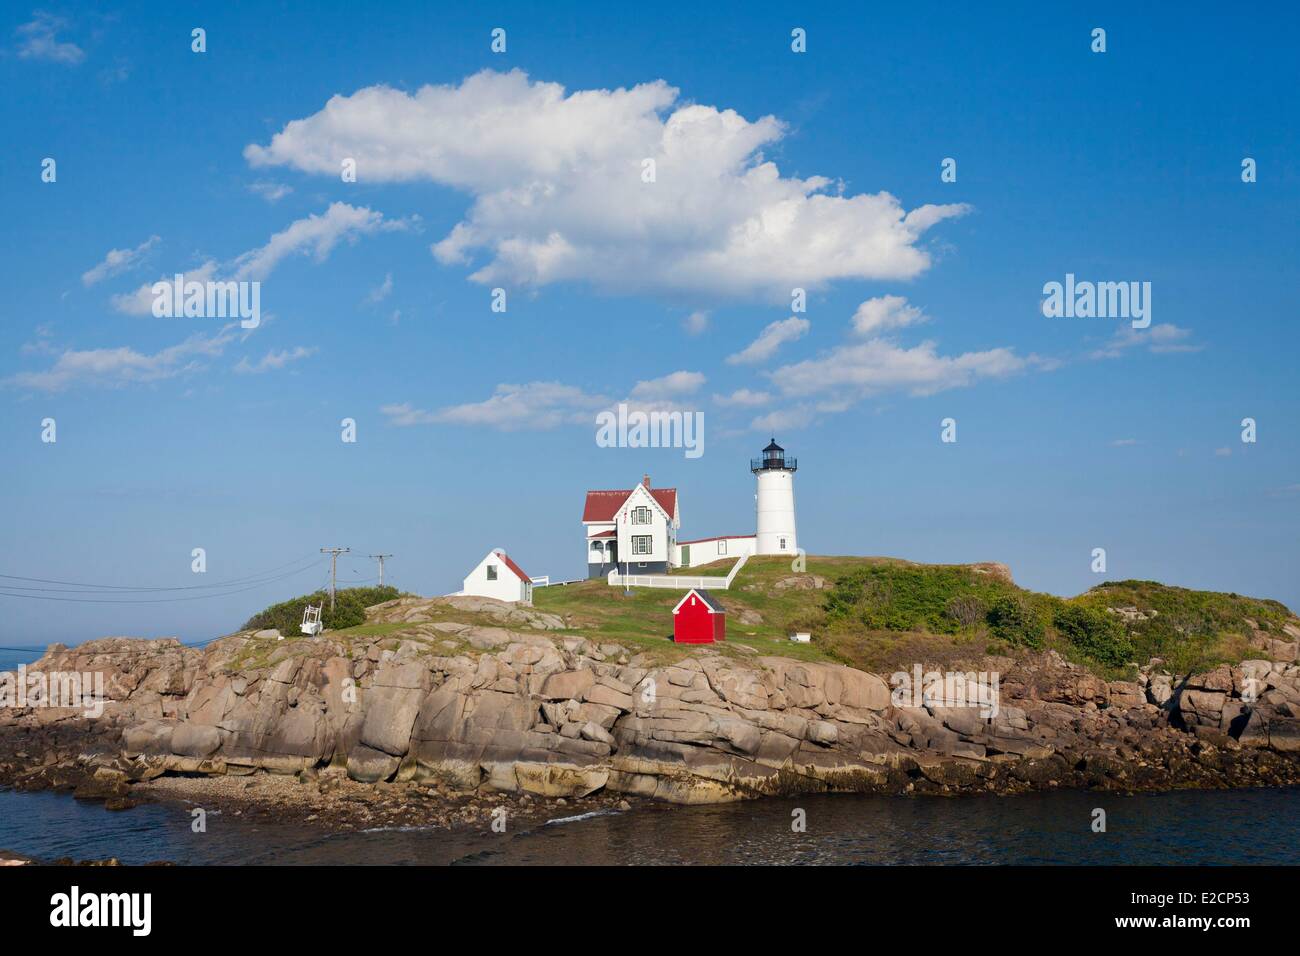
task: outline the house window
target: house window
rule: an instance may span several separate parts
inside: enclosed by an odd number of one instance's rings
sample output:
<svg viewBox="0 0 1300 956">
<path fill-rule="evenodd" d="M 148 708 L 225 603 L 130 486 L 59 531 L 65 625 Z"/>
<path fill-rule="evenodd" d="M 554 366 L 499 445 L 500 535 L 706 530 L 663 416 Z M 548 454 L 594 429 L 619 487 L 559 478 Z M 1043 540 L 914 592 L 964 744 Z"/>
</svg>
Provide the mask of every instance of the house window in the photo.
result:
<svg viewBox="0 0 1300 956">
<path fill-rule="evenodd" d="M 636 525 L 647 525 L 651 523 L 651 510 L 646 506 L 638 506 L 632 510 L 632 523 Z"/>
<path fill-rule="evenodd" d="M 487 580 L 494 581 L 498 579 L 497 570 L 497 565 L 488 565 L 486 569 L 487 576 Z"/>
<path fill-rule="evenodd" d="M 646 535 L 640 535 L 631 537 L 632 553 L 636 555 L 644 554 L 647 555 L 652 553 L 652 536 Z"/>
<path fill-rule="evenodd" d="M 727 555 L 727 543 L 724 539 L 717 542 L 717 553 L 720 555 Z"/>
</svg>

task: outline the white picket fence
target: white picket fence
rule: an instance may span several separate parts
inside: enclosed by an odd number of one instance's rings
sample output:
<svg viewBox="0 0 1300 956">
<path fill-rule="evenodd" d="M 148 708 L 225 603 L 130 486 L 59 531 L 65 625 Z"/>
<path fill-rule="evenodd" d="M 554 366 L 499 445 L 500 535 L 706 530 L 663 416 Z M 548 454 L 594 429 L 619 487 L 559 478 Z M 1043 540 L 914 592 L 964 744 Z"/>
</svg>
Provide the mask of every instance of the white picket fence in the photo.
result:
<svg viewBox="0 0 1300 956">
<path fill-rule="evenodd" d="M 612 586 L 620 586 L 683 589 L 697 588 L 704 589 L 724 590 L 729 588 L 736 575 L 748 560 L 749 554 L 741 556 L 726 576 L 648 575 L 621 575 L 615 570 L 608 574 L 608 583 Z"/>
</svg>

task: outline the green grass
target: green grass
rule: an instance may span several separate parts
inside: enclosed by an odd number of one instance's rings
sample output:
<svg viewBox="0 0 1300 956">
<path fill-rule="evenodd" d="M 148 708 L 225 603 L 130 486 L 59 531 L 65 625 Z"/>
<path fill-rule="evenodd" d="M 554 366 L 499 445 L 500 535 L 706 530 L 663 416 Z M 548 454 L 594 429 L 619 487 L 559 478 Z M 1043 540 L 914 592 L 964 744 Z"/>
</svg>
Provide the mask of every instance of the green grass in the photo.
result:
<svg viewBox="0 0 1300 956">
<path fill-rule="evenodd" d="M 1249 645 L 1250 621 L 1277 637 L 1294 615 L 1277 601 L 1173 587 L 1142 581 L 1107 582 L 1077 597 L 1065 598 L 1021 589 L 986 565 L 928 565 L 877 557 L 810 556 L 802 573 L 793 572 L 789 557 L 754 557 L 739 571 L 730 589 L 713 592 L 728 613 L 726 642 L 707 647 L 726 656 L 772 655 L 811 661 L 832 661 L 883 674 L 909 668 L 918 661 L 941 666 L 971 663 L 988 652 L 1021 657 L 1042 648 L 1055 650 L 1108 680 L 1132 677 L 1131 664 L 1162 656 L 1171 670 L 1185 674 L 1264 655 Z M 535 609 L 562 617 L 565 629 L 539 632 L 480 612 L 466 612 L 444 604 L 422 606 L 427 622 L 404 623 L 382 622 L 380 612 L 325 634 L 350 652 L 354 642 L 381 640 L 386 648 L 409 638 L 425 645 L 428 654 L 478 654 L 466 641 L 430 627 L 436 621 L 508 628 L 556 637 L 579 635 L 596 643 L 617 643 L 660 664 L 701 653 L 701 648 L 673 643 L 671 610 L 684 593 L 677 589 L 633 588 L 630 595 L 602 579 L 534 590 Z M 247 641 L 236 659 L 261 666 L 298 638 L 296 620 L 285 641 Z M 733 568 L 735 557 L 684 571 L 687 575 L 723 576 Z M 1150 615 L 1147 620 L 1126 621 L 1105 608 L 1134 607 Z M 793 631 L 812 631 L 813 644 L 794 644 L 787 639 Z"/>
<path fill-rule="evenodd" d="M 882 673 L 909 667 L 916 661 L 957 664 L 993 652 L 1022 656 L 1038 648 L 1051 648 L 1109 680 L 1133 676 L 1130 664 L 1162 656 L 1171 668 L 1184 673 L 1261 654 L 1248 646 L 1248 618 L 1275 634 L 1292 615 L 1280 602 L 1163 586 L 1152 582 L 1110 582 L 1071 599 L 1026 590 L 978 565 L 920 565 L 893 558 L 808 557 L 804 574 L 794 573 L 789 558 L 751 557 L 728 590 L 714 592 L 728 612 L 728 645 L 717 646 L 727 654 L 740 642 L 762 653 L 811 660 L 831 660 Z M 601 580 L 534 591 L 537 608 L 562 615 L 571 630 L 598 642 L 616 642 L 669 659 L 692 652 L 671 643 L 671 609 L 681 597 L 681 591 L 635 587 L 631 596 Z M 1148 622 L 1126 622 L 1104 610 L 1109 606 L 1158 611 Z M 734 557 L 684 571 L 689 575 L 725 575 L 735 563 Z M 826 582 L 823 589 L 778 588 L 779 582 L 816 577 Z M 787 640 L 793 630 L 811 630 L 814 644 L 797 646 Z M 1007 627 L 1007 602 L 1015 603 L 1019 617 L 1015 626 Z M 747 610 L 761 615 L 761 623 L 742 624 L 739 617 Z"/>
</svg>

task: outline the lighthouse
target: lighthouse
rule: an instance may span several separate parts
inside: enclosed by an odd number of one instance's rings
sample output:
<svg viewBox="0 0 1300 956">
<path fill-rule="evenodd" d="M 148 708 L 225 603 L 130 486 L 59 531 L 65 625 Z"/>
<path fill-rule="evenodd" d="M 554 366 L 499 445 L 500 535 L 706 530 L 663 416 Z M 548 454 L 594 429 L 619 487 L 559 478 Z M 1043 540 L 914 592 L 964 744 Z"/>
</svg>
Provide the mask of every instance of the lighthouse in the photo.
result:
<svg viewBox="0 0 1300 956">
<path fill-rule="evenodd" d="M 751 470 L 757 477 L 756 508 L 757 512 L 755 553 L 761 555 L 798 553 L 793 486 L 793 477 L 797 467 L 797 459 L 785 455 L 784 449 L 776 443 L 774 438 L 763 450 L 762 457 L 751 460 Z"/>
</svg>

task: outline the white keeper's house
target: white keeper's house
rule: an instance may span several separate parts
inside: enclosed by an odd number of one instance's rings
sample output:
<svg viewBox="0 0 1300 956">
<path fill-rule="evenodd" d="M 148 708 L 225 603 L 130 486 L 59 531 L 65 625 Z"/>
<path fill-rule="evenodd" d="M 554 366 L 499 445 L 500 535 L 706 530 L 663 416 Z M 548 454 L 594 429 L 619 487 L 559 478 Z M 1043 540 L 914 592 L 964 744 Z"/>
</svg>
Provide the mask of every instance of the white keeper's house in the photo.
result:
<svg viewBox="0 0 1300 956">
<path fill-rule="evenodd" d="M 765 555 L 798 553 L 792 479 L 798 462 L 772 440 L 759 457 L 751 460 L 751 472 L 756 476 L 756 533 L 748 535 L 724 535 L 678 542 L 680 519 L 677 488 L 653 489 L 648 475 L 633 489 L 587 491 L 583 516 L 589 578 L 605 577 L 612 571 L 631 574 L 663 573 L 679 568 L 687 568 L 751 554 Z"/>
<path fill-rule="evenodd" d="M 533 585 L 528 575 L 501 549 L 493 549 L 479 563 L 464 580 L 461 595 L 482 596 L 504 601 L 531 605 Z"/>
</svg>

